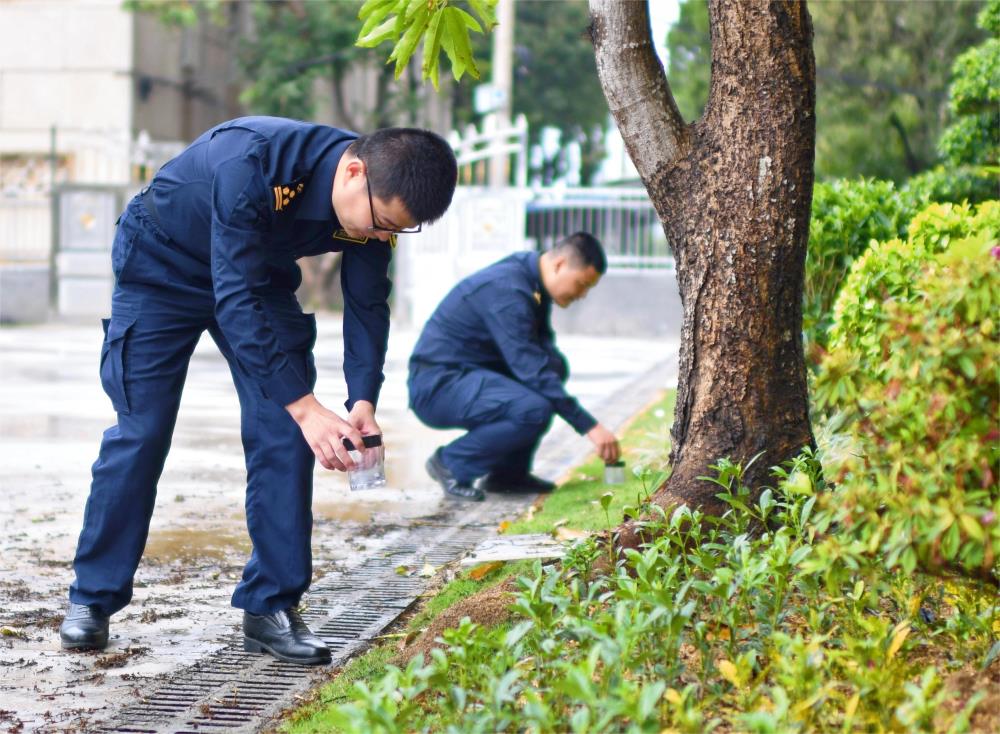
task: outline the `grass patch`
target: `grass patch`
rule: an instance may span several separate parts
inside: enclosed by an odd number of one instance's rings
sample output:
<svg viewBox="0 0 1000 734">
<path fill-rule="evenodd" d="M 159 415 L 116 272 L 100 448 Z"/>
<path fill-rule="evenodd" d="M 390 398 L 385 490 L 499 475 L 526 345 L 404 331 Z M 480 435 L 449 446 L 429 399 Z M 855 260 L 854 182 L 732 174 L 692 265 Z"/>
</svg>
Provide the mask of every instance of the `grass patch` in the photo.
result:
<svg viewBox="0 0 1000 734">
<path fill-rule="evenodd" d="M 623 509 L 628 505 L 637 506 L 655 487 L 650 486 L 650 476 L 664 469 L 669 451 L 669 424 L 673 415 L 676 391 L 670 390 L 637 417 L 627 428 L 622 441 L 623 457 L 626 462 L 626 482 L 620 485 L 608 485 L 603 482 L 604 466 L 602 461 L 596 457 L 574 470 L 569 480 L 560 485 L 556 491 L 544 499 L 544 503 L 527 517 L 511 523 L 504 531 L 509 534 L 550 533 L 558 522 L 564 521 L 567 528 L 591 531 L 607 529 L 608 518 L 597 499 L 607 491 L 614 495 L 610 508 L 610 523 L 617 526 L 623 519 Z M 642 476 L 636 476 L 636 469 L 648 469 Z"/>
<path fill-rule="evenodd" d="M 332 682 L 318 689 L 314 699 L 304 706 L 294 711 L 289 719 L 283 724 L 282 731 L 300 733 L 332 730 L 328 708 L 345 702 L 351 699 L 351 690 L 356 682 L 372 680 L 383 674 L 386 666 L 392 662 L 396 654 L 394 647 L 387 644 L 375 645 L 361 655 L 350 660 L 346 666 L 338 672 Z"/>
</svg>

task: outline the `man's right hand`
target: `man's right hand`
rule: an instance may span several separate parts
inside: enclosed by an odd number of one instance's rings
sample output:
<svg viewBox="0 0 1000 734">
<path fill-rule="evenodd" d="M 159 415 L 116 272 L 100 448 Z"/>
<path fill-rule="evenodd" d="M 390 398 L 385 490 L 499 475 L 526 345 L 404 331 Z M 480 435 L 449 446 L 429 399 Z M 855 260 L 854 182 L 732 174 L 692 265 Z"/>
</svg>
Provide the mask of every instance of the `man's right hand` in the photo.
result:
<svg viewBox="0 0 1000 734">
<path fill-rule="evenodd" d="M 607 463 L 616 461 L 620 458 L 621 452 L 619 444 L 614 434 L 598 422 L 586 435 L 589 440 L 595 445 L 597 452 L 601 459 Z"/>
<path fill-rule="evenodd" d="M 321 405 L 312 393 L 284 406 L 299 426 L 307 443 L 322 466 L 327 469 L 344 471 L 353 470 L 355 466 L 342 442 L 345 437 L 356 447 L 363 447 L 363 438 L 358 430 L 334 413 Z"/>
</svg>

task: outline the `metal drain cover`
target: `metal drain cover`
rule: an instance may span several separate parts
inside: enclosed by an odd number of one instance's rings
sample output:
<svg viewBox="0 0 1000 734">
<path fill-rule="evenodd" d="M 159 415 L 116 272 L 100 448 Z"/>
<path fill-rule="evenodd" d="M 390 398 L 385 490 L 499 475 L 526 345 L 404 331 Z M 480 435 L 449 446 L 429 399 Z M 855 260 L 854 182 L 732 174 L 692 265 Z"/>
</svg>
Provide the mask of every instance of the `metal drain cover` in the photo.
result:
<svg viewBox="0 0 1000 734">
<path fill-rule="evenodd" d="M 99 729 L 105 732 L 127 732 L 151 734 L 192 734 L 206 732 L 256 732 L 293 703 L 293 698 L 322 679 L 327 668 L 318 669 L 285 663 L 267 656 L 243 652 L 241 633 L 224 638 L 224 647 L 174 675 L 145 698 L 119 711 Z M 439 565 L 459 558 L 484 538 L 495 533 L 496 514 L 511 511 L 511 507 L 482 507 L 478 517 L 463 517 L 478 522 L 459 526 L 413 526 L 380 554 L 348 572 L 331 574 L 314 584 L 303 600 L 306 608 L 302 616 L 331 649 L 333 666 L 339 666 L 391 624 L 424 590 L 428 581 L 418 576 L 398 576 L 395 567 L 429 563 Z"/>
</svg>

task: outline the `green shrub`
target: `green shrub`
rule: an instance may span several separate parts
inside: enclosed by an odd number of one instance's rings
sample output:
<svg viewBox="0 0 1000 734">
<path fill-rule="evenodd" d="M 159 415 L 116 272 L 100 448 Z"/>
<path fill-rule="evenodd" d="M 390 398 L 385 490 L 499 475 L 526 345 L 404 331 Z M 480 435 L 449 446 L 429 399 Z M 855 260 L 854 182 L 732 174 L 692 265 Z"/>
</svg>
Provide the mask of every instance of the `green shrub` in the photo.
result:
<svg viewBox="0 0 1000 734">
<path fill-rule="evenodd" d="M 996 198 L 998 193 L 998 175 L 1000 168 L 984 166 L 964 165 L 949 167 L 941 165 L 909 178 L 901 190 L 901 195 L 919 208 L 931 203 L 978 203 Z"/>
<path fill-rule="evenodd" d="M 824 346 L 831 319 L 831 307 L 842 283 L 852 265 L 873 240 L 887 240 L 904 236 L 907 225 L 914 212 L 908 198 L 900 195 L 892 181 L 860 178 L 856 180 L 841 180 L 817 184 L 814 189 L 809 242 L 807 253 L 804 301 L 804 330 L 808 340 L 815 345 Z"/>
<path fill-rule="evenodd" d="M 884 554 L 887 566 L 905 569 L 955 567 L 980 576 L 997 572 L 997 552 L 1000 548 L 1000 433 L 996 424 L 1000 413 L 1000 336 L 996 319 L 1000 316 L 1000 203 L 988 202 L 973 213 L 968 206 L 933 205 L 913 219 L 908 242 L 894 241 L 874 246 L 851 273 L 838 301 L 830 348 L 817 377 L 814 398 L 827 407 L 841 409 L 853 422 L 850 427 L 860 445 L 860 454 L 840 467 L 841 483 L 832 500 L 837 519 L 865 548 Z"/>
<path fill-rule="evenodd" d="M 839 293 L 833 309 L 833 322 L 829 334 L 829 352 L 824 356 L 812 390 L 815 406 L 828 413 L 843 410 L 855 412 L 860 393 L 869 380 L 881 380 L 890 345 L 884 338 L 890 323 L 886 308 L 893 303 L 919 300 L 930 313 L 936 307 L 917 287 L 919 273 L 935 255 L 944 251 L 954 242 L 973 237 L 983 237 L 995 240 L 1000 232 L 1000 202 L 991 201 L 974 208 L 967 204 L 932 204 L 915 216 L 910 224 L 908 239 L 874 243 L 854 264 Z"/>
<path fill-rule="evenodd" d="M 886 555 L 886 564 L 912 571 L 918 563 L 926 568 L 956 565 L 977 574 L 997 573 L 997 552 L 1000 548 L 1000 454 L 997 418 L 1000 413 L 1000 342 L 996 319 L 1000 311 L 1000 281 L 996 256 L 988 252 L 997 245 L 983 234 L 964 241 L 931 261 L 915 288 L 936 307 L 930 314 L 923 300 L 901 301 L 887 308 L 888 327 L 882 336 L 886 360 L 880 380 L 867 382 L 858 399 L 866 415 L 859 429 L 867 451 L 852 463 L 836 496 L 838 515 L 868 547 L 876 547 Z"/>
</svg>

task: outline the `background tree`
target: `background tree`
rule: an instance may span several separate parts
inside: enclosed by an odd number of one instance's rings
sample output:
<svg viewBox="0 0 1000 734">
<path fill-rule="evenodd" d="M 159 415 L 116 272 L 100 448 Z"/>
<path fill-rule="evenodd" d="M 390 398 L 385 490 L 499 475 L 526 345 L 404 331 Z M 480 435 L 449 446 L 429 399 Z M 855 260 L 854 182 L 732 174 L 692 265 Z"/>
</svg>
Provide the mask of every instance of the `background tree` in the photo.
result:
<svg viewBox="0 0 1000 734">
<path fill-rule="evenodd" d="M 305 0 L 252 0 L 255 33 L 240 42 L 239 62 L 247 83 L 240 98 L 251 112 L 304 119 L 315 118 L 317 103 L 317 84 L 327 86 L 331 98 L 335 123 L 349 129 L 360 130 L 390 126 L 408 118 L 408 112 L 414 105 L 412 84 L 418 81 L 406 76 L 398 84 L 393 81 L 392 69 L 377 52 L 353 45 L 363 24 L 357 17 L 362 3 L 349 0 L 334 2 L 309 2 Z M 351 72 L 366 66 L 377 70 L 374 98 L 361 100 L 352 98 L 345 87 Z"/>
<path fill-rule="evenodd" d="M 947 90 L 954 58 L 985 35 L 975 26 L 975 17 L 983 3 L 973 0 L 943 0 L 915 2 L 829 0 L 811 6 L 815 32 L 815 52 L 817 68 L 817 136 L 816 169 L 820 178 L 864 175 L 900 181 L 933 165 L 937 159 L 936 145 L 946 114 Z M 699 115 L 706 98 L 708 63 L 707 6 L 705 0 L 684 0 L 677 26 L 668 34 L 671 70 L 679 106 L 688 121 Z"/>
<path fill-rule="evenodd" d="M 938 149 L 945 162 L 908 180 L 904 192 L 915 201 L 924 204 L 931 202 L 982 202 L 997 197 L 998 152 L 1000 148 L 1000 12 L 1000 0 L 990 0 L 980 13 L 976 23 L 991 35 L 985 42 L 966 51 L 955 60 L 949 95 L 950 122 L 938 142 Z"/>
<path fill-rule="evenodd" d="M 700 117 L 708 97 L 711 62 L 708 5 L 706 0 L 681 0 L 678 19 L 668 32 L 667 41 L 670 74 L 674 81 L 672 87 L 678 108 L 685 120 L 694 120 Z"/>
</svg>

